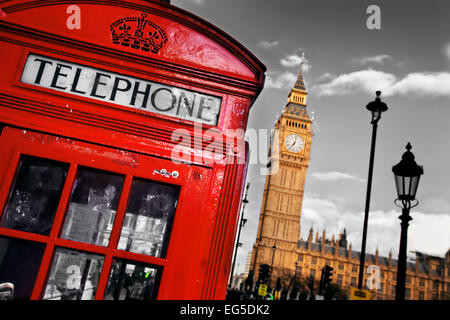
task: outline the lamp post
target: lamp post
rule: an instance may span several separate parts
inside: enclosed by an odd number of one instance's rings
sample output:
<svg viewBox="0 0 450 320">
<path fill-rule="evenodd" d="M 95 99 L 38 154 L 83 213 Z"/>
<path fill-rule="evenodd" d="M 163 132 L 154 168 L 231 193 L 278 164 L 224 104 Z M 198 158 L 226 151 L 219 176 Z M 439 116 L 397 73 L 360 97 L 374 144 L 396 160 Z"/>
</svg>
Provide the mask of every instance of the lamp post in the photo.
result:
<svg viewBox="0 0 450 320">
<path fill-rule="evenodd" d="M 376 138 L 377 128 L 377 124 L 381 117 L 381 113 L 387 111 L 388 107 L 385 103 L 381 102 L 380 96 L 382 91 L 376 91 L 376 96 L 375 100 L 369 103 L 366 107 L 372 114 L 372 119 L 371 123 L 373 127 L 371 144 L 371 148 L 369 166 L 368 180 L 366 196 L 365 209 L 364 219 L 362 240 L 360 261 L 358 289 L 362 289 L 363 285 L 364 268 L 365 258 L 365 252 L 367 232 L 368 217 L 370 205 L 370 201 L 372 181 L 374 158 Z"/>
<path fill-rule="evenodd" d="M 410 209 L 418 205 L 418 201 L 415 197 L 421 175 L 423 174 L 423 167 L 416 164 L 414 154 L 410 151 L 412 147 L 409 142 L 406 147 L 407 151 L 403 154 L 402 159 L 397 165 L 393 166 L 392 170 L 394 174 L 398 197 L 394 202 L 398 207 L 402 208 L 402 214 L 398 217 L 401 221 L 401 233 L 398 260 L 397 276 L 396 295 L 396 300 L 404 300 L 405 296 L 406 263 L 407 255 L 407 231 L 409 223 L 412 219 L 409 214 Z"/>
<path fill-rule="evenodd" d="M 289 293 L 289 300 L 292 300 L 293 298 L 293 294 L 294 290 L 293 289 L 295 288 L 295 284 L 297 273 L 298 263 L 296 260 L 294 264 L 295 264 L 294 275 L 288 287 Z M 296 291 L 295 293 L 297 294 Z"/>
<path fill-rule="evenodd" d="M 246 188 L 246 192 L 243 201 L 243 206 L 242 210 L 241 219 L 239 225 L 237 240 L 234 255 L 231 272 L 230 280 L 229 284 L 229 288 L 231 288 L 233 279 L 233 276 L 237 253 L 238 248 L 243 244 L 239 242 L 240 238 L 241 228 L 244 227 L 244 226 L 248 219 L 244 219 L 244 213 L 245 207 L 248 202 L 247 198 L 248 192 L 249 186 L 250 188 L 250 183 L 247 183 Z"/>
<path fill-rule="evenodd" d="M 272 247 L 272 257 L 271 266 L 271 270 L 269 278 L 269 287 L 271 287 L 271 282 L 273 270 L 274 257 L 276 249 L 277 249 L 276 245 L 275 243 Z"/>
</svg>

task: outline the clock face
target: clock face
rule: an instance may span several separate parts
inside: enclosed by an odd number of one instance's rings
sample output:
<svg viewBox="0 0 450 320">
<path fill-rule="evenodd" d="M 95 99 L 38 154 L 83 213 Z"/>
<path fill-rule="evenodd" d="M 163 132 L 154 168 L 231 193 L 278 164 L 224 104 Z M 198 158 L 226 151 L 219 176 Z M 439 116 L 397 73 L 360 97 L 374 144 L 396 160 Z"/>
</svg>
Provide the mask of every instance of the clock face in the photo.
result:
<svg viewBox="0 0 450 320">
<path fill-rule="evenodd" d="M 296 134 L 289 134 L 285 139 L 285 145 L 288 150 L 296 153 L 301 151 L 304 145 L 304 141 L 303 141 L 302 137 Z"/>
</svg>

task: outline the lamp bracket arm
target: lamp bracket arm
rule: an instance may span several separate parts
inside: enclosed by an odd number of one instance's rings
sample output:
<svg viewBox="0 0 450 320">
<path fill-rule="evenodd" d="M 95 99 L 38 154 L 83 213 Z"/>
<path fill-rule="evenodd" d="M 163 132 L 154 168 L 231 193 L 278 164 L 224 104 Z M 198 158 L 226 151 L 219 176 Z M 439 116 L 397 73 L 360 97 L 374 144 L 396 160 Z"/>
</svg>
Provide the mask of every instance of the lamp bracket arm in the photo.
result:
<svg viewBox="0 0 450 320">
<path fill-rule="evenodd" d="M 416 199 L 412 200 L 416 202 L 412 204 L 411 205 L 411 200 L 405 200 L 401 200 L 397 198 L 397 199 L 394 200 L 394 204 L 398 207 L 402 209 L 410 209 L 416 207 L 419 203 L 420 202 Z M 401 202 L 401 205 L 397 203 L 397 202 Z"/>
</svg>

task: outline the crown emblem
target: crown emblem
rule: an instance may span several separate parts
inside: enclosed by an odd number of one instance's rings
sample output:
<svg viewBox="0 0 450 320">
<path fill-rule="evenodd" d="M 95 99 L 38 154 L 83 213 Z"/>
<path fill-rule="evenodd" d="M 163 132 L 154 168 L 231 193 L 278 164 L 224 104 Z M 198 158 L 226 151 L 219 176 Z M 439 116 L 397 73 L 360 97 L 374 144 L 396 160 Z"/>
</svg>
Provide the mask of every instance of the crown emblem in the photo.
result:
<svg viewBox="0 0 450 320">
<path fill-rule="evenodd" d="M 148 16 L 143 12 L 140 17 L 129 17 L 121 18 L 111 24 L 112 41 L 114 44 L 118 44 L 147 52 L 158 53 L 162 47 L 167 41 L 168 39 L 165 33 L 160 26 L 145 18 Z"/>
</svg>

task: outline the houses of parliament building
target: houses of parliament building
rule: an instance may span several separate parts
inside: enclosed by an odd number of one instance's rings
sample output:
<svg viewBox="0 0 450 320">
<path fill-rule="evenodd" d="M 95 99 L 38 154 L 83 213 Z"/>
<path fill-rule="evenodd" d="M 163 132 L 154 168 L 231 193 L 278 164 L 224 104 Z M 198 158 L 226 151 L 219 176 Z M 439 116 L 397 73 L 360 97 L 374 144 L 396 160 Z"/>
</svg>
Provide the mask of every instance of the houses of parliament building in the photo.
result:
<svg viewBox="0 0 450 320">
<path fill-rule="evenodd" d="M 269 172 L 266 178 L 256 239 L 251 256 L 249 268 L 253 283 L 257 282 L 259 266 L 266 263 L 272 267 L 270 288 L 274 288 L 279 277 L 283 288 L 289 287 L 289 280 L 295 276 L 305 279 L 311 276 L 320 281 L 322 268 L 327 264 L 334 268 L 332 282 L 348 292 L 351 287 L 356 287 L 359 272 L 360 252 L 354 251 L 347 242 L 345 229 L 337 238 L 327 239 L 325 231 L 320 234 L 311 228 L 307 240 L 300 240 L 301 213 L 307 168 L 309 164 L 313 134 L 312 129 L 312 121 L 308 114 L 306 102 L 307 92 L 303 79 L 302 64 L 297 80 L 289 94 L 287 103 L 275 125 L 279 138 L 274 140 L 271 150 L 269 170 L 276 167 L 276 172 Z M 435 299 L 450 299 L 450 249 L 443 258 L 416 252 L 415 262 L 407 262 L 406 289 L 406 299 L 422 300 Z M 387 257 L 379 256 L 378 250 L 373 254 L 365 254 L 365 268 L 374 265 L 379 267 L 379 281 L 376 289 L 371 290 L 371 299 L 395 299 L 397 260 L 392 258 L 391 254 Z M 371 275 L 367 273 L 364 280 L 364 286 Z"/>
</svg>

